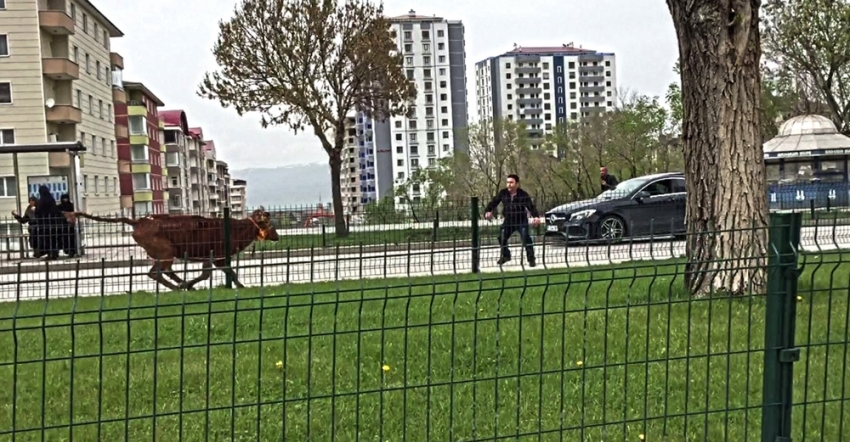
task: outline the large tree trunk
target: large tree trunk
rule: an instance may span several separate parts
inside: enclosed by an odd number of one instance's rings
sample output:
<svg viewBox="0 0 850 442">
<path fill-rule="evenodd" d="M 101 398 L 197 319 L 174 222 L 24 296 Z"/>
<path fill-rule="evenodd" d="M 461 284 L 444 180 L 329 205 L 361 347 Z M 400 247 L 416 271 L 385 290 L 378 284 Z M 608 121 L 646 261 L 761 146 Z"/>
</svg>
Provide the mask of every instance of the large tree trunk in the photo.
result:
<svg viewBox="0 0 850 442">
<path fill-rule="evenodd" d="M 348 236 L 348 226 L 346 222 L 344 211 L 344 203 L 342 199 L 341 167 L 342 166 L 341 149 L 334 149 L 329 155 L 329 163 L 331 171 L 332 189 L 332 202 L 334 214 L 336 237 L 340 238 Z"/>
<path fill-rule="evenodd" d="M 687 202 L 687 223 L 688 229 L 686 282 L 693 295 L 700 296 L 719 291 L 732 295 L 763 291 L 766 280 L 767 205 L 765 173 L 760 125 L 760 55 L 759 16 L 760 0 L 667 0 L 679 41 L 683 106 L 683 132 L 685 171 L 688 189 Z"/>
</svg>

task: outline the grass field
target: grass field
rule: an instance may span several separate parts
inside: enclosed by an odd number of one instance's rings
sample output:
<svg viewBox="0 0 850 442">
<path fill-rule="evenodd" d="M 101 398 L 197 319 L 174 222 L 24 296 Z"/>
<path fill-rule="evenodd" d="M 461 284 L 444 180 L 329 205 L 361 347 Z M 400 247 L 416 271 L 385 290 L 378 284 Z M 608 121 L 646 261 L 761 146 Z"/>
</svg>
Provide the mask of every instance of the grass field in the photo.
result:
<svg viewBox="0 0 850 442">
<path fill-rule="evenodd" d="M 595 441 L 602 440 L 651 441 L 759 441 L 763 362 L 764 298 L 690 299 L 682 289 L 682 267 L 675 261 L 631 267 L 581 269 L 515 274 L 343 282 L 246 290 L 85 298 L 0 305 L 0 441 L 11 440 L 13 412 L 18 432 L 16 440 L 184 440 L 445 441 L 494 440 Z M 795 439 L 839 441 L 850 432 L 848 332 L 848 265 L 836 254 L 808 257 L 798 305 L 797 338 L 803 357 L 795 366 L 794 401 L 800 404 L 794 417 Z"/>
</svg>

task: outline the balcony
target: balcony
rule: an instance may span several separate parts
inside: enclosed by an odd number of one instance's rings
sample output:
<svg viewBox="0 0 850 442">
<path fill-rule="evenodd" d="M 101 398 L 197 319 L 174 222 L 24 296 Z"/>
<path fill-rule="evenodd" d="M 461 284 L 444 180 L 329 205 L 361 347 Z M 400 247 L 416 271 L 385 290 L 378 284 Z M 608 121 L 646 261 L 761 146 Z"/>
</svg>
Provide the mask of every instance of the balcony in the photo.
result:
<svg viewBox="0 0 850 442">
<path fill-rule="evenodd" d="M 53 35 L 75 35 L 75 21 L 63 10 L 41 10 L 38 14 L 40 28 Z"/>
<path fill-rule="evenodd" d="M 533 95 L 542 93 L 542 89 L 540 88 L 526 87 L 516 88 L 516 93 L 522 95 Z"/>
<path fill-rule="evenodd" d="M 542 109 L 540 108 L 526 108 L 521 110 L 522 114 L 525 115 L 538 115 L 542 113 Z"/>
<path fill-rule="evenodd" d="M 514 69 L 517 74 L 531 74 L 538 73 L 542 72 L 540 67 L 518 67 Z"/>
<path fill-rule="evenodd" d="M 125 139 L 129 138 L 129 131 L 127 127 L 127 126 L 119 124 L 115 124 L 115 136 L 120 139 Z"/>
<path fill-rule="evenodd" d="M 588 75 L 584 76 L 580 76 L 579 78 L 582 83 L 597 83 L 605 81 L 603 76 L 599 75 Z"/>
<path fill-rule="evenodd" d="M 579 72 L 582 73 L 597 73 L 601 74 L 604 70 L 603 66 L 596 65 L 598 66 L 580 66 L 579 68 Z"/>
<path fill-rule="evenodd" d="M 519 63 L 535 63 L 540 61 L 541 59 L 540 55 L 535 55 L 526 54 L 522 55 L 517 55 L 516 58 L 516 62 Z"/>
<path fill-rule="evenodd" d="M 126 103 L 127 99 L 126 98 L 126 92 L 122 89 L 120 89 L 113 87 L 112 92 L 113 98 L 113 102 L 120 103 Z"/>
<path fill-rule="evenodd" d="M 46 121 L 50 123 L 61 124 L 77 124 L 82 123 L 82 113 L 80 109 L 68 104 L 57 104 L 50 108 L 46 108 Z"/>
<path fill-rule="evenodd" d="M 595 53 L 593 54 L 585 54 L 579 55 L 579 61 L 582 62 L 596 62 L 603 61 L 603 55 L 601 54 Z"/>
<path fill-rule="evenodd" d="M 111 51 L 110 56 L 110 61 L 112 66 L 120 69 L 124 69 L 124 62 L 123 57 L 119 54 Z"/>
<path fill-rule="evenodd" d="M 581 86 L 579 89 L 580 92 L 588 92 L 592 93 L 599 92 L 604 92 L 606 87 L 602 86 Z"/>
<path fill-rule="evenodd" d="M 127 102 L 127 112 L 128 116 L 139 116 L 146 117 L 148 112 L 144 102 L 135 100 L 131 100 Z"/>
<path fill-rule="evenodd" d="M 130 144 L 133 145 L 149 145 L 150 143 L 150 139 L 146 136 L 148 135 L 140 134 L 130 134 Z"/>
<path fill-rule="evenodd" d="M 542 80 L 541 79 L 540 77 L 521 77 L 516 79 L 516 83 L 521 85 L 536 84 L 540 84 Z"/>
<path fill-rule="evenodd" d="M 599 106 L 595 106 L 591 107 L 589 106 L 587 107 L 581 107 L 580 110 L 583 113 L 587 113 L 604 112 L 606 108 L 604 107 Z"/>
<path fill-rule="evenodd" d="M 522 105 L 537 105 L 542 104 L 542 99 L 540 98 L 523 98 L 517 100 L 517 104 Z"/>
<path fill-rule="evenodd" d="M 75 80 L 80 78 L 79 65 L 68 59 L 62 58 L 42 58 L 42 72 L 45 77 L 55 80 Z"/>
</svg>

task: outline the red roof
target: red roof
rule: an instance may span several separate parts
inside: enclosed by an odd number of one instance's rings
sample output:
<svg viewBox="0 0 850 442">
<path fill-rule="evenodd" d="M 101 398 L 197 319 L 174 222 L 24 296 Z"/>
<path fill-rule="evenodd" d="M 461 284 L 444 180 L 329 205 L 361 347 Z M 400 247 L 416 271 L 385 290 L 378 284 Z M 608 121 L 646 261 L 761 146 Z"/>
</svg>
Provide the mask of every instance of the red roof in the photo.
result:
<svg viewBox="0 0 850 442">
<path fill-rule="evenodd" d="M 185 112 L 182 110 L 164 110 L 158 112 L 163 121 L 166 126 L 173 126 L 180 127 L 184 133 L 188 132 L 188 125 Z"/>
<path fill-rule="evenodd" d="M 213 140 L 206 140 L 208 141 L 204 141 L 204 144 L 202 148 L 204 152 L 211 151 L 215 151 L 215 145 Z"/>
<path fill-rule="evenodd" d="M 189 134 L 195 138 L 199 139 L 203 139 L 203 132 L 202 128 L 198 127 L 194 127 L 196 128 L 189 128 L 188 130 Z"/>
</svg>

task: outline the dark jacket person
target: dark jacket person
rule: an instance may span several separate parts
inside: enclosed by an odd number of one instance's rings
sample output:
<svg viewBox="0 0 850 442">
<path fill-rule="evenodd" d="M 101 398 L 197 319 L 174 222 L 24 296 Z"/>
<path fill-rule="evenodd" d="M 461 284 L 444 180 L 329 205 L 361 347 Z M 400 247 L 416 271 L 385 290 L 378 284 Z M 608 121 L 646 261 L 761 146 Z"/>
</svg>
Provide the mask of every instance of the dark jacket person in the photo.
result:
<svg viewBox="0 0 850 442">
<path fill-rule="evenodd" d="M 511 235 L 515 232 L 519 232 L 526 251 L 529 266 L 533 268 L 536 264 L 533 243 L 529 229 L 529 212 L 532 217 L 532 223 L 536 225 L 539 223 L 539 214 L 530 195 L 519 187 L 519 177 L 515 173 L 507 176 L 506 187 L 500 191 L 485 208 L 485 218 L 492 219 L 492 213 L 498 205 L 502 203 L 504 219 L 500 232 L 501 257 L 497 262 L 498 266 L 508 262 L 511 258 L 508 242 Z"/>
<path fill-rule="evenodd" d="M 37 221 L 36 235 L 36 239 L 37 250 L 48 255 L 48 259 L 57 259 L 60 245 L 58 234 L 62 216 L 58 209 L 55 199 L 47 186 L 39 186 L 39 199 L 36 205 L 35 213 L 35 217 Z"/>
<path fill-rule="evenodd" d="M 58 208 L 61 216 L 59 226 L 59 232 L 60 245 L 65 254 L 71 257 L 76 256 L 76 239 L 75 226 L 68 221 L 61 212 L 74 212 L 74 206 L 70 199 L 70 195 L 66 193 L 61 196 Z"/>
<path fill-rule="evenodd" d="M 35 211 L 37 200 L 35 197 L 30 197 L 28 203 L 29 203 L 22 217 L 17 211 L 12 211 L 13 216 L 20 224 L 28 224 L 29 238 L 29 245 L 33 251 L 34 257 L 39 258 L 41 255 L 36 245 L 36 228 Z"/>
<path fill-rule="evenodd" d="M 608 173 L 607 167 L 603 166 L 600 167 L 601 183 L 601 188 L 602 192 L 609 190 L 614 190 L 619 183 L 617 179 L 614 175 Z"/>
</svg>

